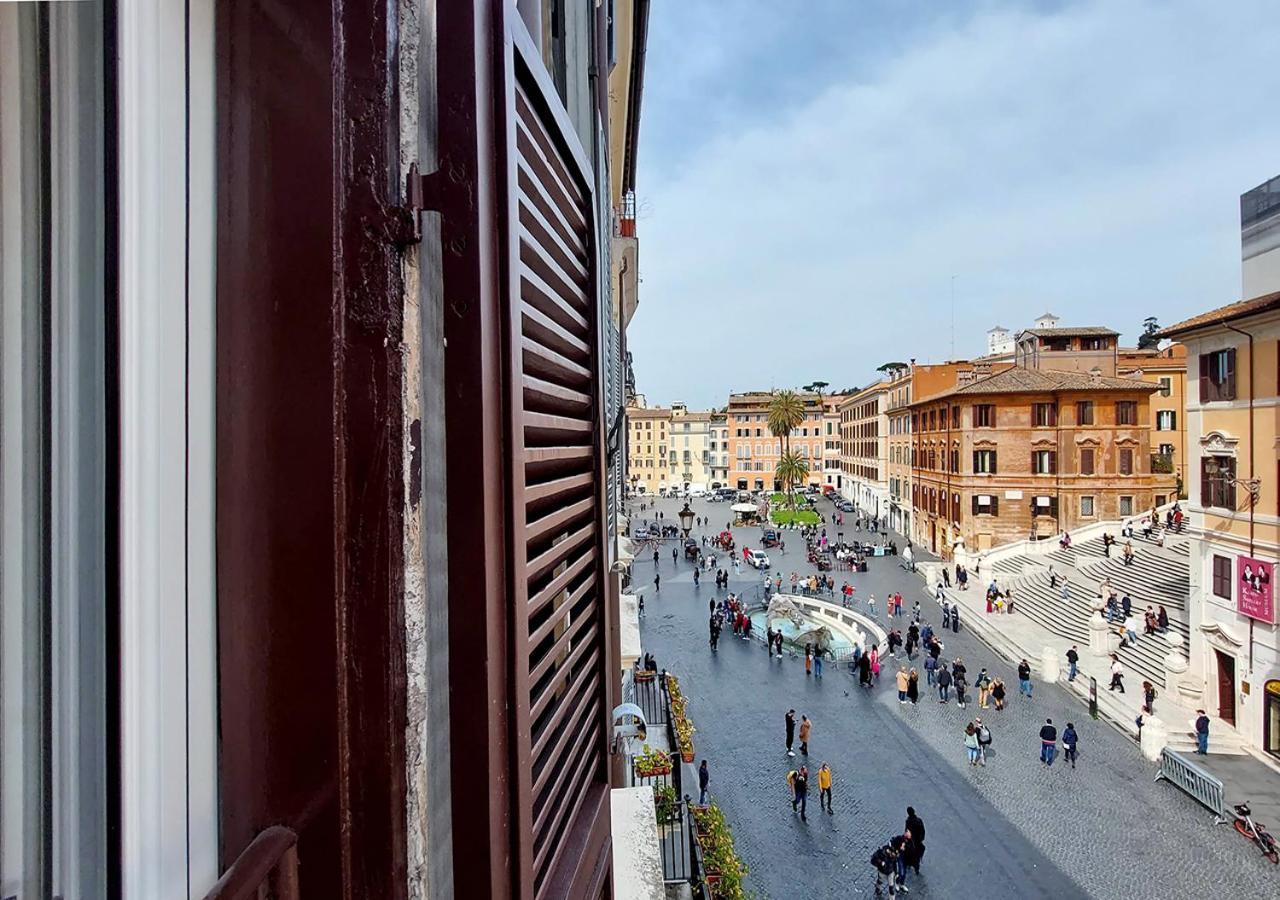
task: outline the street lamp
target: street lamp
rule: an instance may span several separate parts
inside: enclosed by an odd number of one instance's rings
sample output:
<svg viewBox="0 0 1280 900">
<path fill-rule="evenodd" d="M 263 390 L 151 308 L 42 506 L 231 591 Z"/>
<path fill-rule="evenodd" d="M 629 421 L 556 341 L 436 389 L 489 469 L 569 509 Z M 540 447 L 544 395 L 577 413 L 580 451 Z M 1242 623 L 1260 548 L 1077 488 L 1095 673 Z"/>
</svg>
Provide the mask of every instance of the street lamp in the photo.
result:
<svg viewBox="0 0 1280 900">
<path fill-rule="evenodd" d="M 1220 457 L 1212 474 L 1224 484 L 1238 485 L 1244 488 L 1250 496 L 1251 505 L 1256 504 L 1259 498 L 1260 490 L 1260 479 L 1256 478 L 1245 479 L 1235 478 L 1233 467 L 1229 465 Z"/>
<path fill-rule="evenodd" d="M 689 507 L 688 502 L 685 502 L 683 509 L 678 514 L 678 515 L 685 538 L 688 538 L 695 516 L 694 512 Z"/>
</svg>

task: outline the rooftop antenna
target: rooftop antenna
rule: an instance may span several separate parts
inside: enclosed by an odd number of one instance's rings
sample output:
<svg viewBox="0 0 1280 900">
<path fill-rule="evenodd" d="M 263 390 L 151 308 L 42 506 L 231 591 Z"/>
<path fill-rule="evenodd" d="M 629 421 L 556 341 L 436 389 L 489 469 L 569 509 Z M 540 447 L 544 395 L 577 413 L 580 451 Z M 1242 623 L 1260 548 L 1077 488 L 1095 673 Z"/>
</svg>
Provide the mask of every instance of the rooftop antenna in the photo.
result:
<svg viewBox="0 0 1280 900">
<path fill-rule="evenodd" d="M 953 362 L 956 358 L 955 343 L 955 311 L 954 290 L 955 280 L 958 275 L 952 274 L 950 278 L 950 293 L 951 315 L 951 350 L 950 357 Z"/>
</svg>

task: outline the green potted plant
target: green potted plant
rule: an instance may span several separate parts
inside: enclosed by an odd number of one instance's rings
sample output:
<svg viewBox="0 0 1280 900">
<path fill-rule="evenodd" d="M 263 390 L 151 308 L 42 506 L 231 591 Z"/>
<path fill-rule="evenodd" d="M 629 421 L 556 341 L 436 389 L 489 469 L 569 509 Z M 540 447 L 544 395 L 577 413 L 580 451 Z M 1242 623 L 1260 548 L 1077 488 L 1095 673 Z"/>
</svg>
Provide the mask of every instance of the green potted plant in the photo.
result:
<svg viewBox="0 0 1280 900">
<path fill-rule="evenodd" d="M 694 747 L 692 736 L 695 730 L 690 720 L 683 716 L 675 719 L 673 725 L 678 749 L 684 763 L 692 763 L 694 759 Z"/>
<path fill-rule="evenodd" d="M 655 813 L 658 824 L 668 824 L 672 822 L 678 801 L 678 797 L 674 788 L 668 784 L 654 788 Z"/>
<path fill-rule="evenodd" d="M 634 762 L 635 775 L 642 778 L 650 778 L 670 774 L 672 770 L 672 764 L 671 757 L 666 753 L 651 746 L 646 745 L 641 753 L 635 757 Z"/>
</svg>

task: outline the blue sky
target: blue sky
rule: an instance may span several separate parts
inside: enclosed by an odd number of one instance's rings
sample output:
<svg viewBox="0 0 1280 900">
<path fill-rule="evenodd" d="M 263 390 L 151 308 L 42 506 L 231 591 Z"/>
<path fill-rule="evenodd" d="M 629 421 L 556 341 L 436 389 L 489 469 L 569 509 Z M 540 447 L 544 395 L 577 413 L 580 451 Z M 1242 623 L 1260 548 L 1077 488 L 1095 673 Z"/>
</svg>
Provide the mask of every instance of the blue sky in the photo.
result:
<svg viewBox="0 0 1280 900">
<path fill-rule="evenodd" d="M 955 279 L 955 356 L 976 356 L 994 324 L 1017 329 L 1048 309 L 1068 324 L 1108 324 L 1132 344 L 1145 315 L 1165 323 L 1240 298 L 1239 194 L 1280 172 L 1280 69 L 1273 62 L 1280 6 L 1270 0 L 1051 2 L 867 0 L 653 0 L 637 177 L 641 302 L 628 334 L 639 388 L 652 404 L 682 400 L 701 408 L 724 405 L 729 391 L 800 385 L 819 378 L 839 387 L 868 384 L 887 360 L 939 361 L 952 355 L 950 286 Z"/>
</svg>

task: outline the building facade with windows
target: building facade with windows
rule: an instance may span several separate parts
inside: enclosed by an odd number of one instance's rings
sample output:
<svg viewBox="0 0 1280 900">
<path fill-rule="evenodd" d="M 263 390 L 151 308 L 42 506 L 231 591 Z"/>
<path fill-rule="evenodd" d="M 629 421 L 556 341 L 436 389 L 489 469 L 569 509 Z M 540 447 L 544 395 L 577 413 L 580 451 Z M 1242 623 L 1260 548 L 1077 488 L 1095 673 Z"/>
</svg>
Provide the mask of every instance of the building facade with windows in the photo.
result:
<svg viewBox="0 0 1280 900">
<path fill-rule="evenodd" d="M 904 535 L 911 535 L 911 416 L 910 405 L 912 401 L 914 364 L 903 370 L 888 382 L 886 402 L 887 449 L 886 476 L 888 499 L 888 523 L 890 528 Z"/>
<path fill-rule="evenodd" d="M 671 462 L 672 409 L 668 407 L 631 407 L 626 410 L 628 458 L 628 485 L 633 493 L 656 494 L 669 488 L 677 476 L 676 469 Z"/>
<path fill-rule="evenodd" d="M 1185 469 L 1188 449 L 1185 425 L 1186 393 L 1186 348 L 1182 344 L 1174 343 L 1160 349 L 1121 349 L 1119 353 L 1117 374 L 1123 377 L 1134 377 L 1155 385 L 1158 389 L 1150 397 L 1152 463 L 1154 471 L 1171 473 L 1176 477 L 1181 493 L 1185 495 L 1187 476 Z"/>
<path fill-rule="evenodd" d="M 975 554 L 1014 540 L 1048 538 L 1091 522 L 1137 516 L 1171 497 L 1174 477 L 1151 472 L 1148 401 L 1155 387 L 1140 381 L 1058 370 L 1040 371 L 1017 366 L 911 403 L 913 539 L 948 560 L 960 550 Z"/>
<path fill-rule="evenodd" d="M 1190 673 L 1204 708 L 1240 733 L 1251 746 L 1280 758 L 1280 644 L 1275 607 L 1275 564 L 1280 552 L 1280 291 L 1215 309 L 1164 329 L 1162 335 L 1186 344 L 1188 509 L 1190 522 Z"/>
<path fill-rule="evenodd" d="M 694 484 L 709 487 L 712 479 L 711 424 L 712 412 L 688 411 L 686 404 L 676 403 L 672 405 L 670 426 L 671 442 L 669 452 L 674 486 L 686 488 Z"/>
<path fill-rule="evenodd" d="M 845 397 L 838 405 L 841 434 L 841 467 L 844 479 L 842 494 L 857 506 L 862 514 L 879 518 L 889 513 L 888 472 L 888 382 L 881 381 Z"/>
<path fill-rule="evenodd" d="M 708 472 L 710 480 L 708 487 L 723 487 L 729 485 L 730 460 L 729 433 L 726 413 L 714 411 L 709 414 L 708 431 L 709 435 L 708 445 L 710 462 Z"/>
<path fill-rule="evenodd" d="M 770 431 L 768 423 L 768 407 L 774 393 L 756 391 L 730 394 L 727 407 L 726 420 L 729 448 L 729 467 L 728 486 L 743 490 L 781 490 L 781 485 L 775 477 L 776 467 L 783 451 L 783 442 Z M 809 484 L 821 484 L 825 425 L 824 402 L 817 393 L 797 392 L 805 406 L 805 419 L 790 435 L 790 449 L 810 462 Z"/>
</svg>

